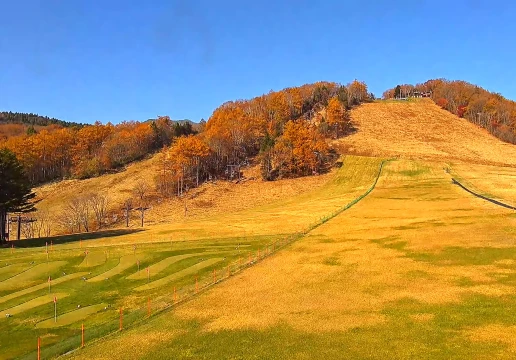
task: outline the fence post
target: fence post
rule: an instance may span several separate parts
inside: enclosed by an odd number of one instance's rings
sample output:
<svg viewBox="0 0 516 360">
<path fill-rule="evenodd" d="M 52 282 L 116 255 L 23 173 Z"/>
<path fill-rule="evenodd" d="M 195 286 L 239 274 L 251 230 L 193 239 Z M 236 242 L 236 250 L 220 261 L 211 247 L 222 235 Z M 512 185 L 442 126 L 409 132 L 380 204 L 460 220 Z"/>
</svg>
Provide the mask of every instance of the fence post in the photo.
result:
<svg viewBox="0 0 516 360">
<path fill-rule="evenodd" d="M 84 324 L 82 324 L 81 329 L 81 348 L 85 347 L 84 346 Z"/>
<path fill-rule="evenodd" d="M 37 342 L 37 359 L 40 360 L 41 358 L 40 350 L 41 346 L 41 339 L 42 338 L 38 337 Z"/>
<path fill-rule="evenodd" d="M 123 327 L 123 311 L 121 306 L 120 311 L 119 327 L 119 331 L 122 331 Z"/>
</svg>

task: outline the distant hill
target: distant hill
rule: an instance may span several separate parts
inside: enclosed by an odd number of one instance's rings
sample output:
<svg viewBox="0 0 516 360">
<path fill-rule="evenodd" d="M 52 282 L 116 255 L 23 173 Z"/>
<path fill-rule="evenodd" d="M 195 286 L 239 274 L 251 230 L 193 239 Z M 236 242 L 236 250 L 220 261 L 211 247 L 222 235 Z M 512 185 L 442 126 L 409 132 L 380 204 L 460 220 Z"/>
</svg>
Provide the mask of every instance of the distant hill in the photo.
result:
<svg viewBox="0 0 516 360">
<path fill-rule="evenodd" d="M 194 131 L 199 132 L 200 130 L 200 126 L 201 124 L 197 122 L 195 122 L 189 119 L 179 119 L 175 120 L 171 119 L 171 122 L 182 126 L 186 124 L 189 124 Z M 152 122 L 158 120 L 156 119 L 148 119 L 148 120 L 144 122 Z"/>
<path fill-rule="evenodd" d="M 0 124 L 20 124 L 36 126 L 41 126 L 58 125 L 62 127 L 71 127 L 75 126 L 80 127 L 84 126 L 84 124 L 69 122 L 32 113 L 5 112 L 0 112 Z"/>
<path fill-rule="evenodd" d="M 44 129 L 51 132 L 57 129 L 64 128 L 81 128 L 85 126 L 84 124 L 69 122 L 32 113 L 6 112 L 0 112 L 0 141 L 13 137 L 34 133 Z"/>
</svg>

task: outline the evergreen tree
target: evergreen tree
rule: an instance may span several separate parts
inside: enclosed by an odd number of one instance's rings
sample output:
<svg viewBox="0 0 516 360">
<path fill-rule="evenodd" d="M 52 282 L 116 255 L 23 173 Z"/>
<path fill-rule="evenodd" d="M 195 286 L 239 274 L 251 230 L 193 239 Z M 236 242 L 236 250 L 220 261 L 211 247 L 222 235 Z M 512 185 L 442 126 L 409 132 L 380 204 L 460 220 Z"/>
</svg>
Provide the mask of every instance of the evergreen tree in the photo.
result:
<svg viewBox="0 0 516 360">
<path fill-rule="evenodd" d="M 25 175 L 22 167 L 12 152 L 6 149 L 1 149 L 0 152 L 0 243 L 4 243 L 6 236 L 6 226 L 7 214 L 10 212 L 30 212 L 35 210 L 35 203 L 34 199 L 36 195 L 32 192 L 29 180 Z"/>
</svg>

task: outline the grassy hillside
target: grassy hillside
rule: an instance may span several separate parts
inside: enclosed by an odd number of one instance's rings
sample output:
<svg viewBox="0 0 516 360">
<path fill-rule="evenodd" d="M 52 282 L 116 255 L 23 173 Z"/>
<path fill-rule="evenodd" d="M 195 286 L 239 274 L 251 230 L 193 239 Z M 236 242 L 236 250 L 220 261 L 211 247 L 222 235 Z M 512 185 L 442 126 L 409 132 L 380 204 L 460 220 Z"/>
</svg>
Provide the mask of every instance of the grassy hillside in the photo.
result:
<svg viewBox="0 0 516 360">
<path fill-rule="evenodd" d="M 452 184 L 439 163 L 424 161 L 398 160 L 387 164 L 375 190 L 355 206 L 311 232 L 293 245 L 254 267 L 236 275 L 222 284 L 171 311 L 151 319 L 144 324 L 75 353 L 70 357 L 80 359 L 122 359 L 129 356 L 140 359 L 193 358 L 264 358 L 425 359 L 509 359 L 513 357 L 516 297 L 516 273 L 514 228 L 516 221 L 511 212 L 470 196 Z M 352 172 L 366 174 L 368 161 L 355 164 Z M 342 194 L 353 196 L 354 186 L 347 187 L 345 181 L 340 183 Z M 283 205 L 285 215 L 296 203 L 309 211 L 302 202 L 296 200 Z M 335 184 L 313 194 L 321 201 Z M 255 221 L 253 226 L 260 227 L 260 221 Z"/>
<path fill-rule="evenodd" d="M 429 99 L 406 101 L 386 100 L 362 105 L 351 112 L 351 117 L 357 132 L 340 140 L 338 144 L 341 151 L 376 156 L 400 156 L 406 158 L 428 159 L 440 161 L 448 161 L 452 160 L 464 162 L 508 166 L 516 166 L 516 146 L 504 143 L 491 135 L 485 130 L 440 108 Z"/>
<path fill-rule="evenodd" d="M 47 261 L 42 241 L 20 243 L 34 247 L 0 251 L 0 314 L 10 313 L 14 316 L 0 321 L 0 331 L 16 341 L 0 345 L 0 356 L 34 358 L 35 338 L 41 335 L 45 359 L 79 347 L 81 322 L 86 324 L 87 347 L 67 356 L 79 359 L 194 359 L 228 358 L 469 359 L 510 359 L 514 357 L 516 290 L 516 219 L 513 212 L 470 195 L 450 181 L 453 176 L 479 192 L 514 204 L 515 150 L 465 120 L 459 119 L 426 100 L 405 102 L 383 101 L 363 105 L 351 111 L 356 133 L 333 143 L 340 150 L 369 156 L 343 155 L 341 167 L 321 176 L 270 182 L 259 180 L 259 167 L 245 168 L 246 181 L 207 183 L 187 194 L 188 213 L 184 215 L 184 199 L 164 200 L 153 194 L 154 204 L 147 214 L 148 225 L 139 232 L 135 213 L 129 230 L 113 230 L 106 233 L 55 238 L 53 251 Z M 158 156 L 130 165 L 125 171 L 92 179 L 63 181 L 38 188 L 42 208 L 62 208 L 76 194 L 99 190 L 109 194 L 114 211 L 141 180 L 151 183 L 161 164 Z M 57 323 L 53 322 L 51 301 L 45 280 L 50 273 L 55 280 L 53 291 L 63 298 Z M 334 217 L 335 212 L 367 191 L 375 181 L 381 161 L 389 158 L 373 191 L 354 206 Z M 298 240 L 249 268 L 245 267 L 285 238 Z M 127 327 L 123 331 L 93 343 L 93 339 L 118 329 L 118 307 L 124 307 Z M 150 269 L 150 275 L 136 269 L 137 260 Z M 176 304 L 174 288 L 186 301 Z M 196 294 L 197 281 L 208 289 Z M 222 282 L 212 285 L 212 270 Z M 147 319 L 149 298 L 152 316 Z"/>
</svg>

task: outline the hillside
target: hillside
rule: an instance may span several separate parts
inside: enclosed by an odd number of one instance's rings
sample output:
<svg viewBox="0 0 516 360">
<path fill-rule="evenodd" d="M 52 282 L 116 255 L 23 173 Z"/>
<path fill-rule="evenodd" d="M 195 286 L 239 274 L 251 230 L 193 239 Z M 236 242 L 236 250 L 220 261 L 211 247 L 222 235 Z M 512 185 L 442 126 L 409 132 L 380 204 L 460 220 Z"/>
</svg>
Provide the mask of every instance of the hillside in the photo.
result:
<svg viewBox="0 0 516 360">
<path fill-rule="evenodd" d="M 55 217 L 64 212 L 74 197 L 87 195 L 92 193 L 109 194 L 110 222 L 117 219 L 111 226 L 124 226 L 122 204 L 127 198 L 134 198 L 134 190 L 138 182 L 144 181 L 150 189 L 147 194 L 152 207 L 146 214 L 146 225 L 186 222 L 228 212 L 234 212 L 277 201 L 322 185 L 332 177 L 332 173 L 320 176 L 270 182 L 261 180 L 259 165 L 251 165 L 243 169 L 245 181 L 238 183 L 225 181 L 209 182 L 189 191 L 186 197 L 187 213 L 185 217 L 184 199 L 175 197 L 165 198 L 155 191 L 155 179 L 162 170 L 162 154 L 157 154 L 145 160 L 131 164 L 124 171 L 84 180 L 68 180 L 56 182 L 38 187 L 36 191 L 41 201 L 39 208 L 46 211 Z M 354 154 L 381 157 L 401 157 L 407 159 L 420 159 L 462 164 L 482 164 L 514 167 L 516 163 L 516 148 L 497 139 L 482 129 L 438 107 L 430 100 L 415 100 L 410 102 L 390 101 L 380 101 L 361 105 L 351 111 L 351 117 L 357 132 L 344 138 L 333 141 L 333 146 L 343 154 Z M 132 211 L 131 227 L 137 227 L 139 213 Z M 54 219 L 54 233 L 62 231 Z"/>
<path fill-rule="evenodd" d="M 338 141 L 336 146 L 341 152 L 377 156 L 399 156 L 405 158 L 424 159 L 440 161 L 458 161 L 474 163 L 509 166 L 516 166 L 516 147 L 501 141 L 491 135 L 484 129 L 456 116 L 434 104 L 430 99 L 415 99 L 408 101 L 400 101 L 390 100 L 364 104 L 351 111 L 352 122 L 357 129 L 355 133 Z"/>
</svg>

